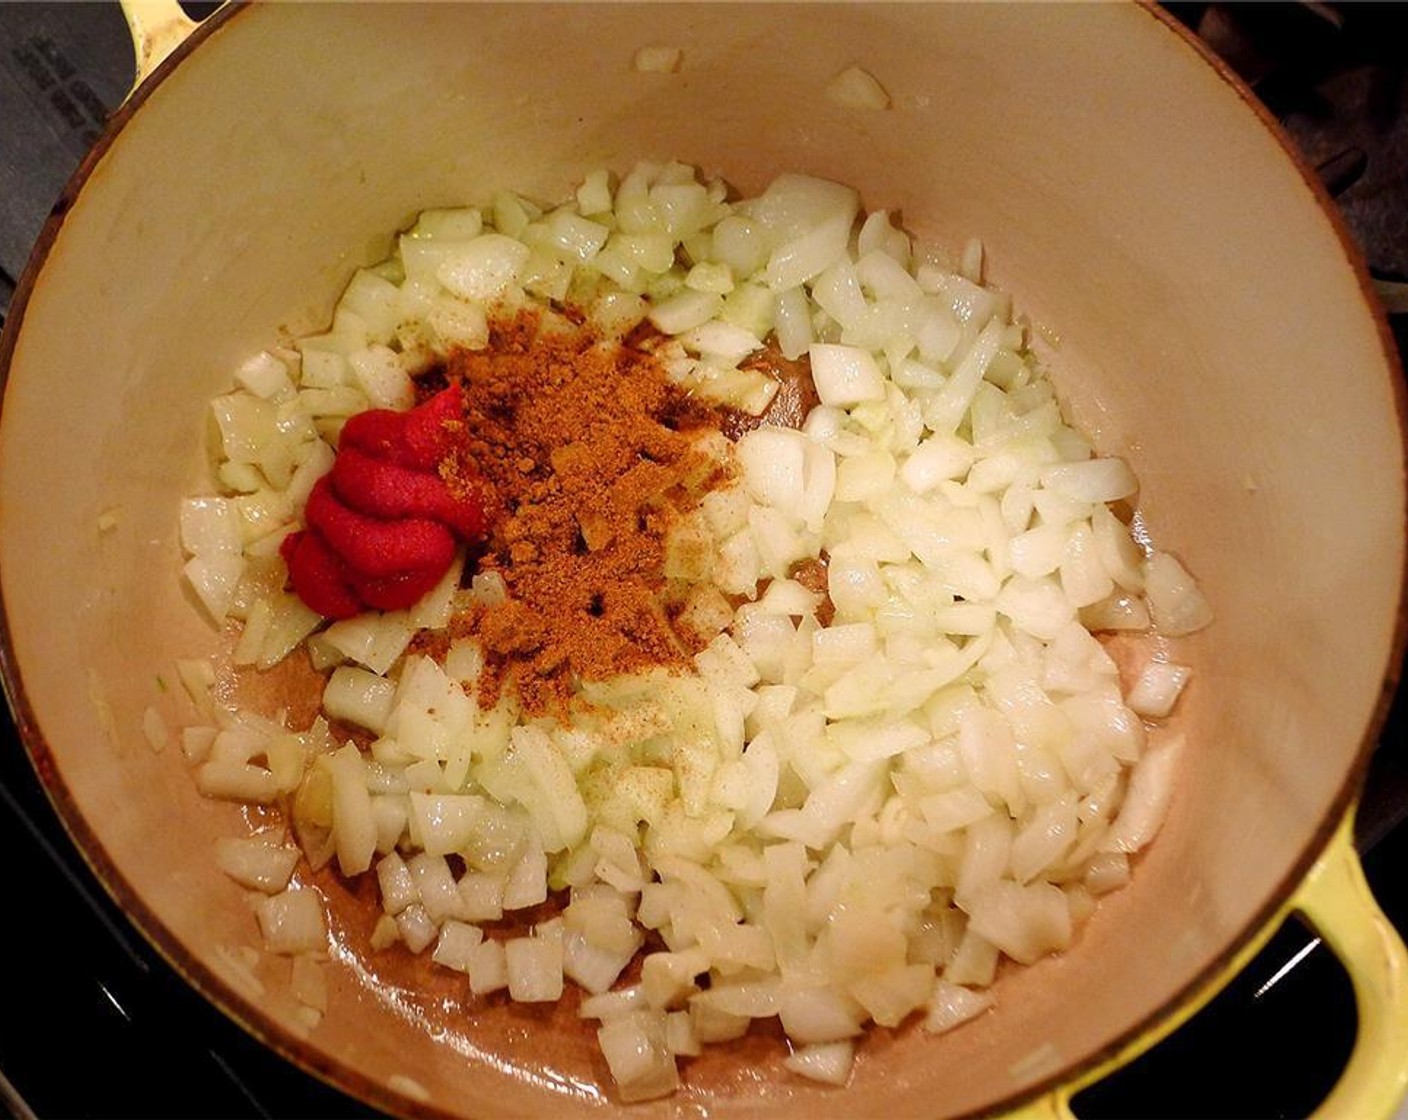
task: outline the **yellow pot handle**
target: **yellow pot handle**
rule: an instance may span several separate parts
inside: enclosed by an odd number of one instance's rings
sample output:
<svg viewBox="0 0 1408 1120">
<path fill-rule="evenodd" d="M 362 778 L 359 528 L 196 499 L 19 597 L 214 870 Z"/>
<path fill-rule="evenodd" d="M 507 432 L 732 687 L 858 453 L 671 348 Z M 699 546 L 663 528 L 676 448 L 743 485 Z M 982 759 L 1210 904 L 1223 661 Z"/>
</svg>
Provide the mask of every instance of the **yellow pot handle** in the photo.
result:
<svg viewBox="0 0 1408 1120">
<path fill-rule="evenodd" d="M 1343 964 L 1352 981 L 1358 1015 L 1358 1030 L 1354 1049 L 1342 1076 L 1315 1115 L 1326 1118 L 1390 1118 L 1408 1091 L 1408 950 L 1373 898 L 1354 847 L 1350 813 L 1294 897 L 1291 909 L 1301 914 Z"/>
<path fill-rule="evenodd" d="M 1289 915 L 1301 915 L 1342 963 L 1350 978 L 1357 1003 L 1358 1027 L 1352 1055 L 1334 1088 L 1313 1114 L 1319 1120 L 1390 1120 L 1408 1092 L 1408 949 L 1373 897 L 1354 846 L 1352 807 L 1303 882 L 1248 946 L 1227 967 L 1177 1013 L 1097 1067 L 1004 1115 L 1006 1120 L 1078 1120 L 1070 1102 L 1078 1092 L 1134 1060 L 1191 1018 L 1251 962 Z"/>
<path fill-rule="evenodd" d="M 119 0 L 133 41 L 136 69 L 133 90 L 140 86 L 159 66 L 197 27 L 198 23 L 186 15 L 176 0 Z"/>
</svg>

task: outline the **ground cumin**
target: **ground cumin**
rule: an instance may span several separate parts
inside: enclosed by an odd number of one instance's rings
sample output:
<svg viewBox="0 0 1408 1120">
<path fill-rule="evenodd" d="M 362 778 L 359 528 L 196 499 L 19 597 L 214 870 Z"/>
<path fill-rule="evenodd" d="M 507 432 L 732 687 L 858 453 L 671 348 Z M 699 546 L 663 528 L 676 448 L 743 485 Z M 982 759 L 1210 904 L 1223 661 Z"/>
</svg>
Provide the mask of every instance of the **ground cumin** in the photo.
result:
<svg viewBox="0 0 1408 1120">
<path fill-rule="evenodd" d="M 526 312 L 492 326 L 490 344 L 484 351 L 456 351 L 423 388 L 458 382 L 464 395 L 464 450 L 496 494 L 487 549 L 478 570 L 500 572 L 508 589 L 507 603 L 463 611 L 452 623 L 451 636 L 473 635 L 487 655 L 479 700 L 489 704 L 507 688 L 517 693 L 527 714 L 564 714 L 579 680 L 602 680 L 655 667 L 685 668 L 698 640 L 673 624 L 663 602 L 666 537 L 672 525 L 724 476 L 716 462 L 695 447 L 693 437 L 702 427 L 717 427 L 719 417 L 669 382 L 658 360 L 637 345 L 602 341 L 588 329 Z"/>
</svg>

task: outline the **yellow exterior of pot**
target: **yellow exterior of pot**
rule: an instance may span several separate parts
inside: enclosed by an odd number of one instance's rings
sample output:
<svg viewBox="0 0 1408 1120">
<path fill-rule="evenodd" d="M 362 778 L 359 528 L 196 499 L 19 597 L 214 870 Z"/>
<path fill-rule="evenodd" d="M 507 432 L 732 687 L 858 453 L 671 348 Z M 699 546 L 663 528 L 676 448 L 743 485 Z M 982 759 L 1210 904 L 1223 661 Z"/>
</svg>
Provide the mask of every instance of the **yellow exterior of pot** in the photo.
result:
<svg viewBox="0 0 1408 1120">
<path fill-rule="evenodd" d="M 1075 1095 L 1140 1057 L 1196 1015 L 1254 959 L 1284 922 L 1295 915 L 1306 920 L 1343 965 L 1352 983 L 1358 1017 L 1358 1032 L 1350 1059 L 1335 1087 L 1313 1114 L 1322 1120 L 1391 1120 L 1408 1091 L 1408 950 L 1372 896 L 1354 846 L 1353 811 L 1347 816 L 1302 884 L 1253 940 L 1204 988 L 1168 1018 L 1089 1071 L 1041 1097 L 1006 1114 L 1012 1120 L 1076 1120 L 1070 1104 Z"/>
</svg>

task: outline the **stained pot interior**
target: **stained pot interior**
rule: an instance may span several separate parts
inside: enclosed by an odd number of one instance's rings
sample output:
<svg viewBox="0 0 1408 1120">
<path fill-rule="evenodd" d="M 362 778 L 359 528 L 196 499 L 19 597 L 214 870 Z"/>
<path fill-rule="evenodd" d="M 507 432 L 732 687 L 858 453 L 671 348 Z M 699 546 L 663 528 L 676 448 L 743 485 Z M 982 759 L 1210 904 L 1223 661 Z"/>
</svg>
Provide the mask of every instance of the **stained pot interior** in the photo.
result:
<svg viewBox="0 0 1408 1120">
<path fill-rule="evenodd" d="M 780 170 L 802 170 L 858 185 L 868 207 L 897 209 L 910 229 L 953 247 L 980 235 L 996 282 L 1060 341 L 1049 356 L 1072 412 L 1106 450 L 1136 463 L 1149 534 L 1184 557 L 1218 609 L 1216 627 L 1176 648 L 1199 672 L 1183 711 L 1189 748 L 1170 822 L 1130 888 L 1107 902 L 1070 954 L 1003 982 L 1000 1010 L 941 1040 L 906 1032 L 868 1042 L 845 1093 L 802 1084 L 780 1073 L 781 1042 L 767 1037 L 698 1060 L 677 1100 L 640 1108 L 646 1114 L 955 1114 L 989 1106 L 1090 1055 L 1164 1006 L 1236 942 L 1284 885 L 1347 795 L 1390 652 L 1403 560 L 1403 455 L 1389 361 L 1344 249 L 1311 190 L 1240 95 L 1151 11 L 1123 6 L 523 5 L 258 6 L 223 20 L 139 105 L 66 213 L 39 278 L 16 314 L 0 432 L 0 570 L 20 703 L 50 789 L 101 873 L 156 943 L 217 1000 L 301 1062 L 387 1107 L 473 1115 L 592 1111 L 611 1105 L 592 1038 L 563 1011 L 466 1011 L 456 989 L 394 954 L 368 972 L 351 949 L 335 959 L 333 1005 L 320 1027 L 300 1039 L 284 962 L 244 959 L 257 937 L 244 894 L 214 869 L 209 842 L 244 825 L 241 810 L 200 800 L 177 750 L 153 753 L 139 730 L 149 704 L 177 723 L 183 709 L 157 682 L 175 659 L 219 647 L 176 581 L 175 502 L 201 479 L 204 409 L 237 362 L 278 335 L 319 326 L 351 269 L 384 255 L 392 231 L 422 207 L 485 199 L 499 186 L 554 200 L 590 167 L 678 157 L 754 191 Z M 876 74 L 895 102 L 887 112 L 840 109 L 822 96 L 828 78 L 854 62 Z M 646 43 L 683 48 L 678 74 L 635 73 L 631 55 Z M 355 951 L 371 922 L 335 889 L 347 941 Z"/>
</svg>

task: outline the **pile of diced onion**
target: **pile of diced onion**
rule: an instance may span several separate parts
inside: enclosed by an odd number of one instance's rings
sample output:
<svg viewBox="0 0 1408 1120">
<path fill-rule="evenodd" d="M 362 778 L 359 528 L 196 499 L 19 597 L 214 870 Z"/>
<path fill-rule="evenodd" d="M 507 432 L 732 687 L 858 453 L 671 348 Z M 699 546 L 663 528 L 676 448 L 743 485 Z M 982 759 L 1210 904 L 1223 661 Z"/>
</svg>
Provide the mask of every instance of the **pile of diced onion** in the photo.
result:
<svg viewBox="0 0 1408 1120">
<path fill-rule="evenodd" d="M 666 1095 L 680 1083 L 678 1058 L 744 1034 L 754 1019 L 780 1018 L 795 1074 L 843 1085 L 868 1023 L 944 1031 L 984 1011 L 1001 960 L 1025 964 L 1067 948 L 1098 895 L 1122 886 L 1169 804 L 1179 737 L 1152 727 L 1171 712 L 1190 671 L 1154 652 L 1128 692 L 1094 630 L 1187 634 L 1210 621 L 1208 604 L 1174 556 L 1139 546 L 1113 508 L 1136 495 L 1134 474 L 1068 426 L 1004 294 L 981 285 L 982 248 L 971 243 L 955 261 L 913 242 L 883 210 L 865 214 L 848 186 L 790 174 L 743 202 L 684 165 L 640 164 L 621 179 L 597 170 L 563 204 L 546 209 L 505 191 L 485 207 L 424 212 L 390 259 L 351 278 L 328 332 L 252 357 L 214 404 L 218 494 L 187 500 L 180 516 L 188 581 L 214 620 L 239 622 L 234 664 L 267 669 L 302 646 L 327 680 L 314 726 L 214 705 L 214 666 L 183 663 L 183 678 L 211 716 L 182 734 L 202 792 L 214 797 L 289 805 L 293 831 L 310 863 L 377 877 L 383 912 L 370 935 L 463 973 L 472 996 L 555 1002 L 574 984 L 623 1100 Z M 483 656 L 473 637 L 455 639 L 442 661 L 406 652 L 417 632 L 443 630 L 458 607 L 503 598 L 502 579 L 455 569 L 415 608 L 326 624 L 288 592 L 278 551 L 316 479 L 330 468 L 341 422 L 367 407 L 409 408 L 415 372 L 456 347 L 484 348 L 492 316 L 520 306 L 581 306 L 605 337 L 622 337 L 646 319 L 666 337 L 655 347 L 671 376 L 697 394 L 759 414 L 778 386 L 746 361 L 769 343 L 788 358 L 807 357 L 820 401 L 800 430 L 767 426 L 709 447 L 730 464 L 736 481 L 710 493 L 671 538 L 666 576 L 688 585 L 688 621 L 711 637 L 690 672 L 582 682 L 583 711 L 569 723 L 523 717 L 511 695 L 486 708 L 475 697 Z M 275 832 L 222 845 L 221 866 L 266 897 L 257 910 L 269 949 L 289 954 L 324 953 L 328 936 L 318 891 L 292 883 L 296 851 Z M 822 596 L 789 574 L 824 558 L 833 615 L 820 622 Z"/>
</svg>

